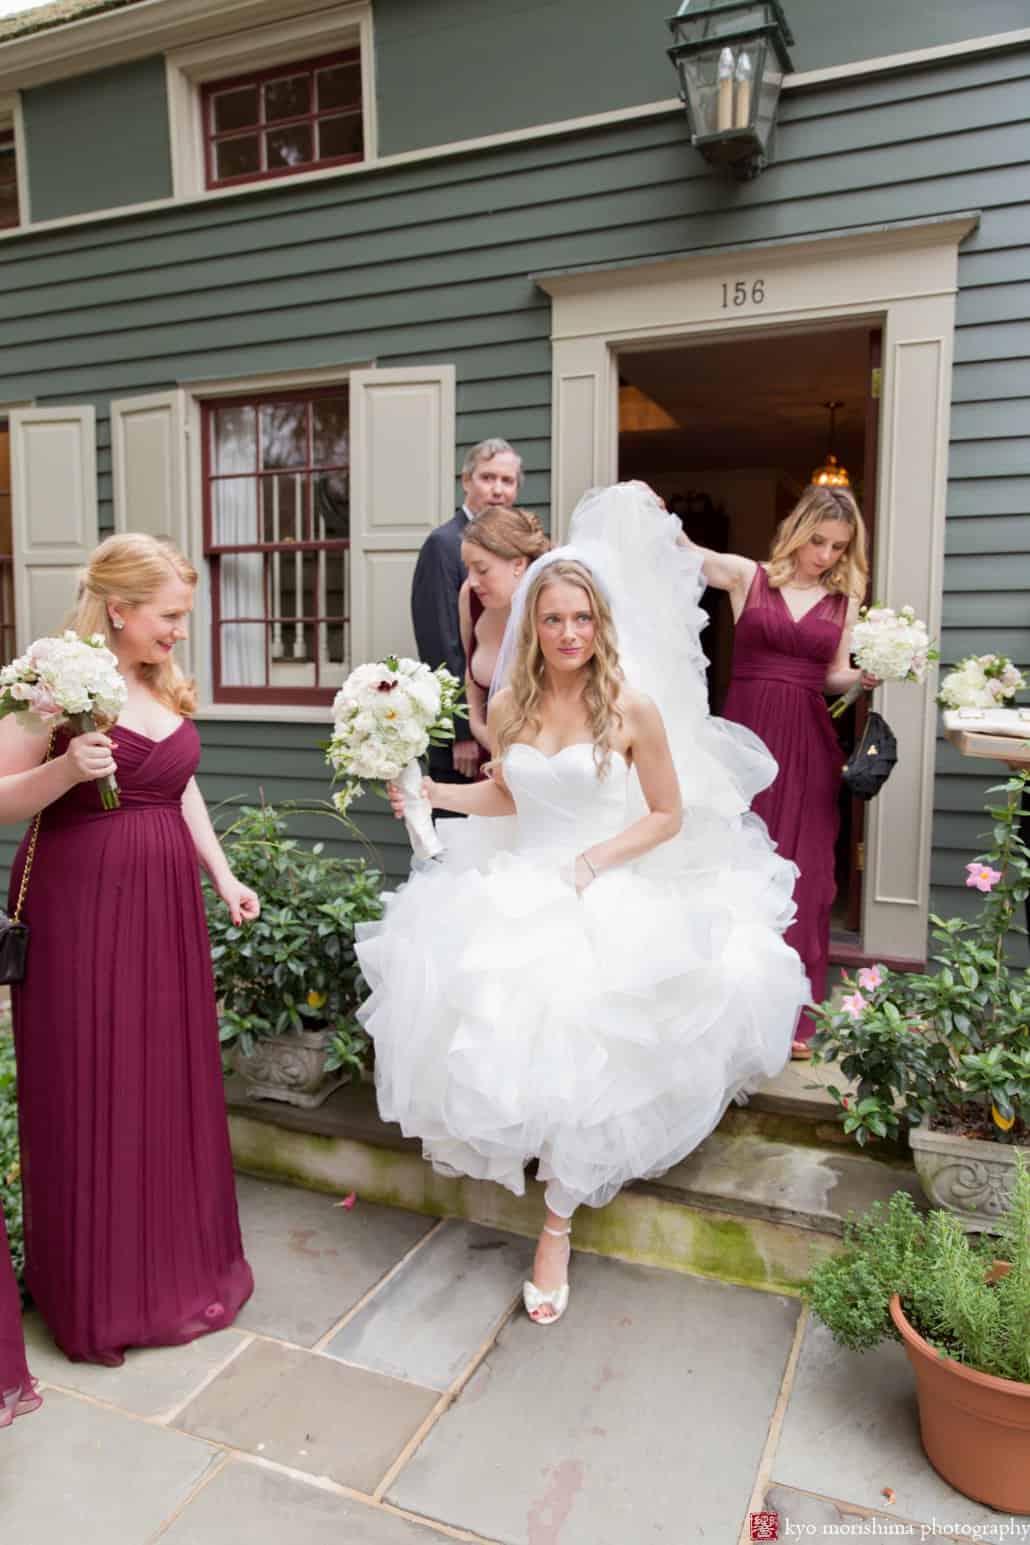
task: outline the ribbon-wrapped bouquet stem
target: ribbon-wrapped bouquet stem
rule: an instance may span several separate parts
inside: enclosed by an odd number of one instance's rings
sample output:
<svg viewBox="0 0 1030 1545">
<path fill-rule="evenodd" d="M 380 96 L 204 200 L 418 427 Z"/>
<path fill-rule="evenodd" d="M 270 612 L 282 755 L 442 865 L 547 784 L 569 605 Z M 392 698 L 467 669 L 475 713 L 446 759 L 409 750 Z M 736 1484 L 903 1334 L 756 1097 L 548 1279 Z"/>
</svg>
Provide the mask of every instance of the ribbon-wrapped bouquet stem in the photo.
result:
<svg viewBox="0 0 1030 1545">
<path fill-rule="evenodd" d="M 116 659 L 100 633 L 84 639 L 70 629 L 58 637 L 46 637 L 33 642 L 25 653 L 0 669 L 0 717 L 13 713 L 24 717 L 28 726 L 50 731 L 66 724 L 76 735 L 112 725 L 127 702 L 127 689 Z M 118 809 L 120 802 L 116 780 L 110 774 L 96 781 L 101 802 L 105 810 Z"/>
<path fill-rule="evenodd" d="M 455 738 L 454 720 L 468 712 L 460 703 L 461 683 L 443 665 L 434 671 L 418 661 L 390 656 L 386 660 L 356 667 L 337 694 L 332 711 L 334 730 L 327 751 L 327 760 L 344 784 L 333 796 L 337 810 L 345 816 L 352 802 L 364 792 L 364 784 L 398 783 L 403 795 L 406 827 L 416 859 L 434 859 L 444 850 L 434 828 L 430 803 L 421 793 L 422 770 L 419 761 L 431 745 L 446 745 Z"/>
</svg>

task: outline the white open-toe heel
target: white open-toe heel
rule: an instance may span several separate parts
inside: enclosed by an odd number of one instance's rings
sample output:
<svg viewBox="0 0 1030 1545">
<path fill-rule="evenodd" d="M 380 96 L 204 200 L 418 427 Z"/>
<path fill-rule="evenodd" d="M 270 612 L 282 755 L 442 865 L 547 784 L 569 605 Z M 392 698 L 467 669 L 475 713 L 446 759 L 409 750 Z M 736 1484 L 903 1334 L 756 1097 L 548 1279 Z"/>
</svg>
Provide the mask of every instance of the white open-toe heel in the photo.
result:
<svg viewBox="0 0 1030 1545">
<path fill-rule="evenodd" d="M 549 1292 L 539 1289 L 531 1280 L 523 1283 L 523 1302 L 528 1315 L 537 1325 L 548 1325 L 556 1323 L 564 1313 L 569 1301 L 569 1284 L 567 1280 L 559 1287 Z M 569 1238 L 572 1229 L 556 1230 L 544 1225 L 543 1232 L 556 1238 Z M 553 1311 L 549 1316 L 541 1318 L 536 1317 L 541 1308 L 548 1308 Z"/>
</svg>

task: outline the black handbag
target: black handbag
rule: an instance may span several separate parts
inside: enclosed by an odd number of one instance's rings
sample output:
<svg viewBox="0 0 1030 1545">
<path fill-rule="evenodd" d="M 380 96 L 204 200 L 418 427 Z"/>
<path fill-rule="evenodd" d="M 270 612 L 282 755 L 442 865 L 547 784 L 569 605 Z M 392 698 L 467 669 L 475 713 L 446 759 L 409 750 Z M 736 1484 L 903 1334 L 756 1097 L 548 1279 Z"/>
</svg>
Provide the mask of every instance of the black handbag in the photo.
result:
<svg viewBox="0 0 1030 1545">
<path fill-rule="evenodd" d="M 842 779 L 852 795 L 865 800 L 874 798 L 888 778 L 898 759 L 897 741 L 888 724 L 878 712 L 870 711 L 860 738 L 842 769 Z"/>
<path fill-rule="evenodd" d="M 24 980 L 30 931 L 27 924 L 20 919 L 34 858 L 42 814 L 40 809 L 33 819 L 16 905 L 12 917 L 0 908 L 0 984 L 17 984 Z M 53 744 L 52 731 L 43 763 L 49 760 Z"/>
</svg>

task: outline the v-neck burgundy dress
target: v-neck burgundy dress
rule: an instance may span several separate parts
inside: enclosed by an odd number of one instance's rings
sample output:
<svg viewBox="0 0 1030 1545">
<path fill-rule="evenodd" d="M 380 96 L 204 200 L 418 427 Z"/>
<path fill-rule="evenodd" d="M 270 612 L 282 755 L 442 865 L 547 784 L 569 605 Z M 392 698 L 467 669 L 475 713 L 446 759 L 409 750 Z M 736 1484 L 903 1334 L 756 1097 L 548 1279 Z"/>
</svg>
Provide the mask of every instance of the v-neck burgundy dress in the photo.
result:
<svg viewBox="0 0 1030 1545">
<path fill-rule="evenodd" d="M 208 938 L 196 854 L 181 808 L 182 794 L 200 759 L 196 726 L 187 721 L 159 743 L 120 725 L 114 728 L 121 809 L 104 811 L 94 783 L 80 783 L 44 811 L 23 914 L 31 930 L 26 979 L 11 991 L 18 1071 L 27 1286 L 59 1346 L 71 1359 L 116 1364 L 127 1347 L 182 1343 L 229 1324 L 252 1291 L 252 1275 L 243 1255 L 233 1183 Z M 25 853 L 24 841 L 11 878 L 16 897 Z"/>
<path fill-rule="evenodd" d="M 731 682 L 722 715 L 749 728 L 763 740 L 780 767 L 773 784 L 754 799 L 753 810 L 764 820 L 781 856 L 792 860 L 801 871 L 794 892 L 798 916 L 784 938 L 802 957 L 816 1004 L 825 998 L 831 908 L 835 894 L 835 846 L 838 830 L 842 754 L 832 727 L 824 694 L 825 674 L 837 651 L 847 614 L 847 596 L 827 593 L 796 623 L 780 591 L 769 586 L 765 569 L 758 564 L 743 611 L 736 624 Z M 802 1015 L 798 1038 L 809 1039 L 815 1027 Z"/>
</svg>

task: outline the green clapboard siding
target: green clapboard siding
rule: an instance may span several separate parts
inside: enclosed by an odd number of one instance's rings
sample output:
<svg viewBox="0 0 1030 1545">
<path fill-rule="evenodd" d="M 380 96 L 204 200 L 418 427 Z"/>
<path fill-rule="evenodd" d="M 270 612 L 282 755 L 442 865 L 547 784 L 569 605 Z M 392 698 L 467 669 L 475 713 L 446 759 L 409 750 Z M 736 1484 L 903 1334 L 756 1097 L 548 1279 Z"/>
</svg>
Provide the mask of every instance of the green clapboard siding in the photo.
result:
<svg viewBox="0 0 1030 1545">
<path fill-rule="evenodd" d="M 93 404 L 98 416 L 98 489 L 103 530 L 111 527 L 110 399 L 176 384 L 375 360 L 382 366 L 453 362 L 457 377 L 457 456 L 487 434 L 510 437 L 525 457 L 524 503 L 549 519 L 551 363 L 549 302 L 531 276 L 545 270 L 646 259 L 979 210 L 982 221 L 960 251 L 942 646 L 945 661 L 995 648 L 1030 666 L 1030 177 L 1026 156 L 1030 47 L 867 79 L 825 83 L 784 97 L 773 162 L 760 178 L 739 185 L 714 174 L 690 148 L 682 112 L 302 185 L 267 185 L 247 194 L 49 232 L 27 232 L 0 242 L 0 399 Z M 376 18 L 381 132 L 388 152 L 672 95 L 661 23 L 666 4 L 629 7 L 611 0 L 471 6 L 467 0 L 378 0 Z M 883 36 L 882 53 L 1021 25 L 1025 2 L 907 7 L 876 0 L 861 8 L 791 0 L 799 68 L 844 62 Z M 212 801 L 323 799 L 329 792 L 317 725 L 203 720 L 202 785 Z M 980 772 L 941 744 L 937 793 L 934 905 L 967 905 L 961 875 L 992 769 Z M 406 842 L 382 806 L 370 800 L 359 817 L 391 876 L 406 870 Z M 574 36 L 556 66 L 538 40 Z M 322 831 L 322 819 L 309 813 L 295 817 L 306 836 Z"/>
<path fill-rule="evenodd" d="M 677 9 L 672 0 L 523 0 L 515 5 L 489 0 L 375 0 L 377 84 L 382 152 L 394 153 L 628 107 L 676 96 L 678 79 L 665 51 L 672 39 L 664 20 Z M 786 9 L 796 41 L 790 53 L 799 71 L 839 65 L 861 58 L 913 50 L 1027 26 L 1026 0 L 940 0 L 932 6 L 911 0 L 866 0 L 860 5 L 831 0 L 791 0 Z"/>
<path fill-rule="evenodd" d="M 168 197 L 172 190 L 164 57 L 157 56 L 82 76 L 29 89 L 22 93 L 32 220 L 39 221 Z"/>
</svg>

